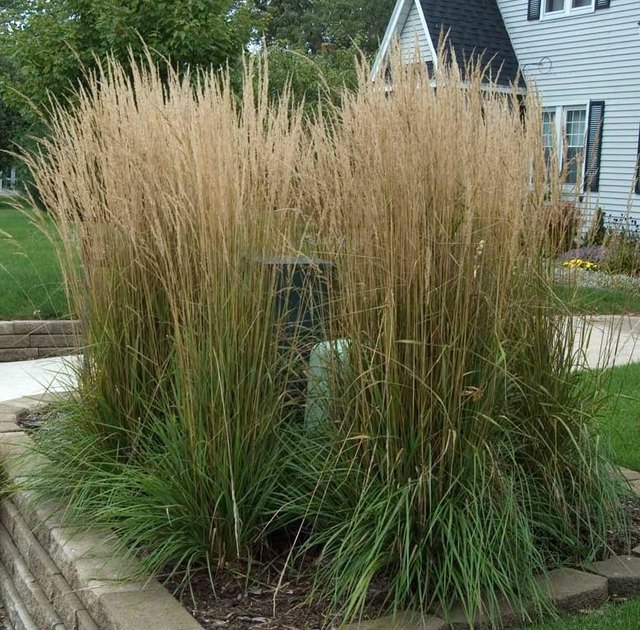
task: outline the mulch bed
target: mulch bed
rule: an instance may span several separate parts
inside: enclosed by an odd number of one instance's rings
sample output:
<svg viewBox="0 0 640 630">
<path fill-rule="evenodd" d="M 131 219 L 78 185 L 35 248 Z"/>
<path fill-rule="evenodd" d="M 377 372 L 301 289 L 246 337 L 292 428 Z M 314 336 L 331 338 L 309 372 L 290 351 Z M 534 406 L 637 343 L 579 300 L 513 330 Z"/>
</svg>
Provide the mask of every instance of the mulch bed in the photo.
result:
<svg viewBox="0 0 640 630">
<path fill-rule="evenodd" d="M 630 548 L 632 549 L 640 544 L 640 497 L 629 497 L 624 502 L 624 507 L 629 515 L 630 523 Z M 624 536 L 621 536 L 619 532 L 611 531 L 607 543 L 611 551 L 617 555 L 627 555 L 630 551 Z"/>
<path fill-rule="evenodd" d="M 312 589 L 312 582 L 298 577 L 293 581 L 284 580 L 279 584 L 280 577 L 276 572 L 262 571 L 253 569 L 251 582 L 226 572 L 218 573 L 213 582 L 207 572 L 195 573 L 185 585 L 176 576 L 164 584 L 179 600 L 182 604 L 205 629 L 223 628 L 229 630 L 317 630 L 339 627 L 339 619 L 328 615 L 329 606 L 323 601 L 308 602 L 308 596 Z"/>
<path fill-rule="evenodd" d="M 55 416 L 58 412 L 54 407 L 44 406 L 34 411 L 24 412 L 19 414 L 16 421 L 17 425 L 27 431 L 35 431 L 41 427 L 51 418 Z"/>
</svg>

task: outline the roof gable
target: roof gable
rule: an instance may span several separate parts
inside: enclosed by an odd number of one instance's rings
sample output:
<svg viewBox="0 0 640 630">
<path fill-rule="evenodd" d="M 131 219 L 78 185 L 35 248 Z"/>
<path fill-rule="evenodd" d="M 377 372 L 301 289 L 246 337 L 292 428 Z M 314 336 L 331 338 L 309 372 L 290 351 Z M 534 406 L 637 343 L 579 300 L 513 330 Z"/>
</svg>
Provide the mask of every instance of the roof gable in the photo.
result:
<svg viewBox="0 0 640 630">
<path fill-rule="evenodd" d="M 459 63 L 480 58 L 484 64 L 488 64 L 491 78 L 501 85 L 511 85 L 517 81 L 519 87 L 526 87 L 524 80 L 518 72 L 519 64 L 496 0 L 419 0 L 422 8 L 432 41 L 437 45 L 443 32 L 447 37 L 447 44 L 454 52 Z"/>
</svg>

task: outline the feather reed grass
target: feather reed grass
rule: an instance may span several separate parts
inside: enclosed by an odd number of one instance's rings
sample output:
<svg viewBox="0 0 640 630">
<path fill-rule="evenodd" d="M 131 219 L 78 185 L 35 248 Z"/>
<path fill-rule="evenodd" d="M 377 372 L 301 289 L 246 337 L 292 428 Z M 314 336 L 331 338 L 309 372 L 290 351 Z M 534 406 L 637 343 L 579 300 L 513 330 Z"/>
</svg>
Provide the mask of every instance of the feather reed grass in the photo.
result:
<svg viewBox="0 0 640 630">
<path fill-rule="evenodd" d="M 340 293 L 333 298 L 330 338 L 348 340 L 348 357 L 335 360 L 330 419 L 316 438 L 293 439 L 291 473 L 298 483 L 283 488 L 284 512 L 308 521 L 311 533 L 303 551 L 322 550 L 318 586 L 342 606 L 347 619 L 362 614 L 375 581 L 384 575 L 387 592 L 382 608 L 441 610 L 446 617 L 458 603 L 471 621 L 481 614 L 495 623 L 502 600 L 509 598 L 524 618 L 542 612 L 548 603 L 535 576 L 554 564 L 592 556 L 602 547 L 609 524 L 620 520 L 618 492 L 609 464 L 594 438 L 590 417 L 594 402 L 585 378 L 573 371 L 576 323 L 559 314 L 553 298 L 555 242 L 548 226 L 558 223 L 562 178 L 550 179 L 541 144 L 539 105 L 534 94 L 526 99 L 524 113 L 516 96 L 487 90 L 481 68 L 468 68 L 463 81 L 455 66 L 441 70 L 433 77 L 395 64 L 392 94 L 365 80 L 329 121 L 319 120 L 312 128 L 316 176 L 308 190 L 337 264 Z"/>
<path fill-rule="evenodd" d="M 281 104 L 268 104 L 265 80 L 256 93 L 248 80 L 241 101 L 232 94 L 229 81 L 203 74 L 196 85 L 173 74 L 165 84 L 154 69 L 134 70 L 132 76 L 112 62 L 80 97 L 73 114 L 58 109 L 51 139 L 32 166 L 42 197 L 54 216 L 66 246 L 62 253 L 70 291 L 83 318 L 87 349 L 80 380 L 83 407 L 74 415 L 75 449 L 82 438 L 83 458 L 105 458 L 97 488 L 88 485 L 74 455 L 66 465 L 59 457 L 61 479 L 77 474 L 71 505 L 128 533 L 134 547 L 150 549 L 156 568 L 171 558 L 247 558 L 264 523 L 267 499 L 281 461 L 276 430 L 283 417 L 288 366 L 274 331 L 274 276 L 261 272 L 260 259 L 295 252 L 297 195 L 296 168 L 303 151 L 301 117 L 284 96 Z M 51 443 L 71 428 L 52 427 Z M 162 551 L 151 544 L 162 537 Z"/>
<path fill-rule="evenodd" d="M 539 102 L 491 90 L 478 67 L 461 72 L 443 63 L 434 78 L 394 61 L 392 93 L 369 81 L 363 67 L 358 90 L 306 121 L 286 93 L 279 102 L 269 102 L 267 72 L 256 82 L 249 67 L 240 98 L 225 77 L 161 78 L 151 66 L 126 73 L 113 62 L 100 72 L 72 112 L 56 109 L 50 141 L 28 163 L 61 235 L 69 292 L 84 320 L 87 350 L 80 376 L 80 400 L 38 435 L 45 466 L 27 483 L 41 495 L 65 498 L 69 520 L 114 527 L 134 552 L 144 552 L 146 568 L 248 561 L 277 528 L 301 532 L 293 556 L 319 552 L 317 588 L 349 619 L 361 616 L 380 581 L 389 595 L 376 603 L 385 610 L 440 608 L 445 617 L 460 602 L 469 620 L 483 614 L 494 620 L 505 596 L 524 617 L 546 610 L 549 604 L 535 575 L 555 563 L 595 557 L 610 527 L 620 525 L 619 484 L 592 431 L 592 388 L 572 370 L 576 332 L 557 311 L 549 252 L 556 251 L 548 230 L 561 203 L 561 182 L 545 169 Z M 348 357 L 332 368 L 328 421 L 305 433 L 288 412 L 288 385 L 301 377 L 296 345 L 280 339 L 275 304 L 276 280 L 260 264 L 266 257 L 318 256 L 335 263 L 337 276 L 324 333 L 328 339 L 347 339 Z"/>
</svg>

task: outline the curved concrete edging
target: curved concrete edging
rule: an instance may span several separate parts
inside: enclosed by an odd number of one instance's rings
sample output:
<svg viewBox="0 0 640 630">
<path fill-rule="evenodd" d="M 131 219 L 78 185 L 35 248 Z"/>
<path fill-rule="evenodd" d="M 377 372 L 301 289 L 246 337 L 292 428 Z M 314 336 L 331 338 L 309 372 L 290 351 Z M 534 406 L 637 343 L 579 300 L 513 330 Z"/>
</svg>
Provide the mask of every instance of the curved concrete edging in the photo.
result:
<svg viewBox="0 0 640 630">
<path fill-rule="evenodd" d="M 57 520 L 55 505 L 36 503 L 27 492 L 18 492 L 0 502 L 0 596 L 4 602 L 8 616 L 15 630 L 203 630 L 200 626 L 172 595 L 154 579 L 143 581 L 124 581 L 137 566 L 136 561 L 115 551 L 114 535 L 107 531 L 86 531 L 64 526 Z M 14 457 L 29 448 L 32 439 L 16 424 L 17 414 L 58 398 L 62 394 L 44 394 L 0 403 L 0 453 L 8 480 L 17 480 L 25 475 L 26 460 Z"/>
</svg>

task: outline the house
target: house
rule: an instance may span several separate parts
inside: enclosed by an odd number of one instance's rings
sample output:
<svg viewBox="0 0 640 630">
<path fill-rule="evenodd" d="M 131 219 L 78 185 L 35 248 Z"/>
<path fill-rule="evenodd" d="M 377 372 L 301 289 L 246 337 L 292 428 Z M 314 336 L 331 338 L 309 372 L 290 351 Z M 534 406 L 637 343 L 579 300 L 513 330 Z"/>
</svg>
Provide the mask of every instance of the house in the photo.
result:
<svg viewBox="0 0 640 630">
<path fill-rule="evenodd" d="M 629 213 L 640 219 L 640 0 L 398 0 L 373 68 L 374 77 L 381 71 L 394 40 L 398 40 L 403 60 L 414 61 L 418 50 L 421 63 L 434 64 L 441 33 L 448 34 L 448 44 L 459 60 L 481 57 L 501 89 L 538 89 L 543 103 L 543 139 L 549 151 L 558 151 L 559 160 L 567 160 L 568 187 L 578 185 L 585 211 L 601 207 L 609 221 Z"/>
</svg>

